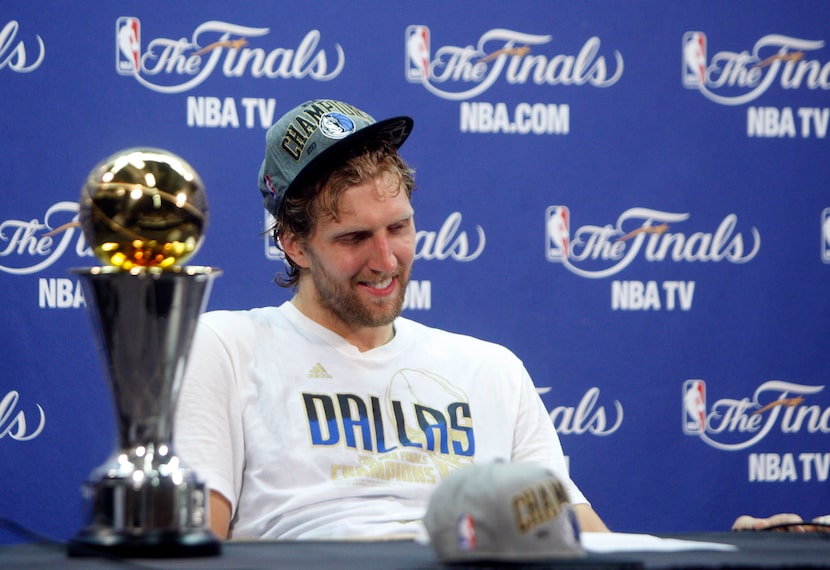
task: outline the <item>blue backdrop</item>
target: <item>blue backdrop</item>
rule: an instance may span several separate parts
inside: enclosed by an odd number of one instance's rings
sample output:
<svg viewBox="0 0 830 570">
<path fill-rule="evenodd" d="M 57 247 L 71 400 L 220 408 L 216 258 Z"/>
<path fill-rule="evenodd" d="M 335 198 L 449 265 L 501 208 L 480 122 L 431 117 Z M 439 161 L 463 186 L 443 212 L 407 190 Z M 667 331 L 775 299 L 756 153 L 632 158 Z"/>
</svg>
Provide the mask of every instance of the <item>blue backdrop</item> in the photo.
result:
<svg viewBox="0 0 830 570">
<path fill-rule="evenodd" d="M 830 389 L 830 163 L 828 155 L 830 116 L 830 4 L 822 1 L 631 2 L 374 2 L 147 2 L 101 4 L 4 2 L 0 8 L 0 312 L 0 469 L 0 515 L 59 539 L 73 536 L 83 523 L 80 484 L 110 453 L 115 441 L 113 409 L 78 282 L 68 268 L 97 264 L 76 227 L 53 235 L 49 232 L 76 219 L 80 186 L 96 162 L 133 145 L 163 147 L 190 161 L 206 183 L 211 215 L 205 244 L 190 263 L 221 267 L 208 308 L 240 308 L 281 303 L 290 294 L 271 283 L 281 264 L 263 231 L 267 226 L 256 183 L 266 128 L 284 112 L 306 99 L 324 97 L 349 101 L 379 118 L 409 113 L 417 125 L 402 154 L 417 170 L 417 259 L 405 314 L 422 322 L 506 344 L 524 360 L 560 432 L 573 476 L 612 529 L 636 532 L 726 530 L 737 515 L 793 511 L 809 517 L 830 513 Z M 0 531 L 0 542 L 17 539 Z"/>
</svg>

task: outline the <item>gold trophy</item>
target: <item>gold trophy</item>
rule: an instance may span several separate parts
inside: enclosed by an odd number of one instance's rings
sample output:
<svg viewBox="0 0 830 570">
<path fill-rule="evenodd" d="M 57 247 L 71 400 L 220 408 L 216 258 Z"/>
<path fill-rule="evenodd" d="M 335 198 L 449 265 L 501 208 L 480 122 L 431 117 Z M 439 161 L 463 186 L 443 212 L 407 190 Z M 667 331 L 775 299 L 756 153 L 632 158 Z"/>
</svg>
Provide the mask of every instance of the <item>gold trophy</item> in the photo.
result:
<svg viewBox="0 0 830 570">
<path fill-rule="evenodd" d="M 89 507 L 88 524 L 69 543 L 68 553 L 73 556 L 164 557 L 207 556 L 220 554 L 220 541 L 209 531 L 208 490 L 175 454 L 172 445 L 172 428 L 178 395 L 198 317 L 204 310 L 214 278 L 222 272 L 215 268 L 180 265 L 201 246 L 207 221 L 207 204 L 203 184 L 196 171 L 181 158 L 163 149 L 130 148 L 105 159 L 90 172 L 80 197 L 80 222 L 87 240 L 105 266 L 71 270 L 80 277 L 117 412 L 118 445 L 107 461 L 92 472 L 83 489 Z"/>
</svg>

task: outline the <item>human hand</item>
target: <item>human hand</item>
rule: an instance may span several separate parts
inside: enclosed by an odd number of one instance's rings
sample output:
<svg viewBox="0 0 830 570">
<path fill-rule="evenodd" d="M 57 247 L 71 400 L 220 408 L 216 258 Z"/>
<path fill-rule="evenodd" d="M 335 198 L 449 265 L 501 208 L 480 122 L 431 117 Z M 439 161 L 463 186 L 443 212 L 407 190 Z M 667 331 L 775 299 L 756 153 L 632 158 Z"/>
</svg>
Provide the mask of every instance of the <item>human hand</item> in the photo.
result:
<svg viewBox="0 0 830 570">
<path fill-rule="evenodd" d="M 767 530 L 793 532 L 823 532 L 830 533 L 830 515 L 826 515 L 815 518 L 811 521 L 805 521 L 798 515 L 787 513 L 781 513 L 765 518 L 760 518 L 744 515 L 737 518 L 733 524 L 732 531 L 760 531 Z"/>
<path fill-rule="evenodd" d="M 794 525 L 783 527 L 783 529 L 793 532 L 804 532 L 807 530 L 800 523 L 804 522 L 802 518 L 798 515 L 789 513 L 781 513 L 765 518 L 754 517 L 747 515 L 743 515 L 737 518 L 732 526 L 732 531 L 746 531 L 765 530 L 782 525 Z"/>
</svg>

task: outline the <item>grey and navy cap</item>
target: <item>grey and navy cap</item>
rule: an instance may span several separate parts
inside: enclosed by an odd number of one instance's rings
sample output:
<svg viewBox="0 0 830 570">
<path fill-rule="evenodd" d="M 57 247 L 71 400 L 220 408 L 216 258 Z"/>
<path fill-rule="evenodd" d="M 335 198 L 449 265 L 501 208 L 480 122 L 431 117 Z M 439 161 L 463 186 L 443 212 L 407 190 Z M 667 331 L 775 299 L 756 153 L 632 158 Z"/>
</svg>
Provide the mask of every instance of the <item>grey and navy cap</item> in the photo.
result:
<svg viewBox="0 0 830 570">
<path fill-rule="evenodd" d="M 534 561 L 563 558 L 572 559 L 586 556 L 580 541 L 579 528 L 565 488 L 553 472 L 545 467 L 528 463 L 493 462 L 463 468 L 453 473 L 438 486 L 431 496 L 423 521 L 429 535 L 431 544 L 439 559 L 444 562 L 487 561 Z"/>
<path fill-rule="evenodd" d="M 305 102 L 285 114 L 267 130 L 265 156 L 259 172 L 259 185 L 265 207 L 273 216 L 277 217 L 287 194 L 310 183 L 360 151 L 368 143 L 375 141 L 386 141 L 399 148 L 410 134 L 414 123 L 410 117 L 402 116 L 376 121 L 368 114 L 347 103 L 333 100 L 320 99 Z"/>
</svg>

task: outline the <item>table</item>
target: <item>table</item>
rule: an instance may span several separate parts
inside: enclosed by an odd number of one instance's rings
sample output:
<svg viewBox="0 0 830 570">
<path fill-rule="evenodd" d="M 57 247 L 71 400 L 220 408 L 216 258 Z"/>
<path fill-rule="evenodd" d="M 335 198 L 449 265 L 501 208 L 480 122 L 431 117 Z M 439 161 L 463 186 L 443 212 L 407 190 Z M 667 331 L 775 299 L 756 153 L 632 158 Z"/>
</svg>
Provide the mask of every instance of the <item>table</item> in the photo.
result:
<svg viewBox="0 0 830 570">
<path fill-rule="evenodd" d="M 182 569 L 296 569 L 305 570 L 326 569 L 363 570 L 465 568 L 457 565 L 446 567 L 439 562 L 429 546 L 410 541 L 344 542 L 324 541 L 232 542 L 223 543 L 222 556 L 199 558 L 109 560 L 105 558 L 67 558 L 65 545 L 29 543 L 0 547 L 0 568 L 34 570 L 59 568 L 63 570 L 81 569 L 144 568 L 177 570 Z M 724 543 L 737 545 L 738 551 L 691 551 L 667 553 L 653 552 L 629 552 L 622 554 L 596 555 L 582 562 L 530 565 L 515 565 L 510 568 L 570 568 L 585 570 L 589 568 L 617 569 L 638 568 L 653 569 L 684 568 L 830 568 L 830 533 L 820 533 L 726 532 L 667 535 L 661 537 Z M 476 565 L 478 569 L 498 566 Z"/>
</svg>

